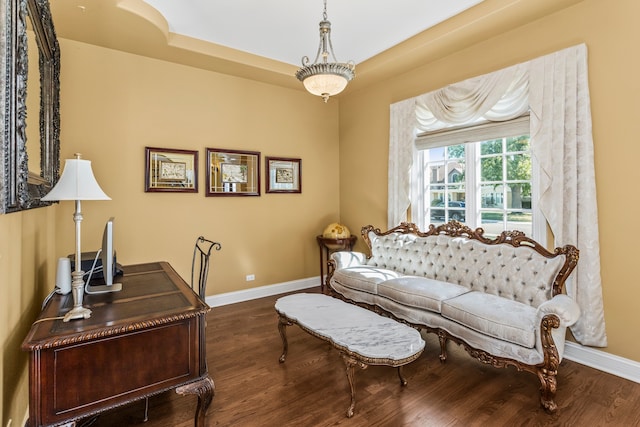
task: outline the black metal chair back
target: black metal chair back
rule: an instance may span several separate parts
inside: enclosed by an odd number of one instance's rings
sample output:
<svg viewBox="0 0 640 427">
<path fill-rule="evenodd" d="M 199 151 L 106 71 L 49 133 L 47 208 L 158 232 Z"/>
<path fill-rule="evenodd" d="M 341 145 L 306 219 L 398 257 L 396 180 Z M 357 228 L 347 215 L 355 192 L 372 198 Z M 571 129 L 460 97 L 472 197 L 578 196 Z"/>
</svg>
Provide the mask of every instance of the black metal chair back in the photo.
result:
<svg viewBox="0 0 640 427">
<path fill-rule="evenodd" d="M 221 244 L 207 239 L 200 235 L 196 240 L 193 253 L 191 277 L 191 285 L 192 289 L 196 290 L 196 285 L 200 298 L 204 299 L 206 295 L 206 288 L 210 263 L 210 257 L 212 249 L 214 248 L 218 251 L 221 250 Z"/>
<path fill-rule="evenodd" d="M 197 270 L 197 278 L 198 294 L 203 301 L 206 296 L 206 287 L 210 261 L 210 257 L 212 249 L 221 250 L 221 244 L 207 239 L 200 235 L 196 240 L 192 261 L 191 284 L 190 284 L 193 290 L 195 285 L 196 272 Z M 145 400 L 145 405 L 143 422 L 148 421 L 149 400 L 148 396 Z"/>
</svg>

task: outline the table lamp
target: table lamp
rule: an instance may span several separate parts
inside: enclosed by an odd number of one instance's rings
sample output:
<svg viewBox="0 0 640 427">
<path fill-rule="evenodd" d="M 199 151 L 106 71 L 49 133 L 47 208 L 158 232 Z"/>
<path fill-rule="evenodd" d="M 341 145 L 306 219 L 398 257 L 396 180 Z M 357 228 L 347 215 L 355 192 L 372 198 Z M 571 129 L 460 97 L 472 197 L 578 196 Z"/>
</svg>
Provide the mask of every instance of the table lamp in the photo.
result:
<svg viewBox="0 0 640 427">
<path fill-rule="evenodd" d="M 81 200 L 111 200 L 101 189 L 94 176 L 91 166 L 91 161 L 81 159 L 81 155 L 76 152 L 75 159 L 66 159 L 62 175 L 52 190 L 40 200 L 47 201 L 75 200 L 75 210 L 74 214 L 76 247 L 75 254 L 75 268 L 72 274 L 72 283 L 71 283 L 74 306 L 63 318 L 64 323 L 74 319 L 90 318 L 91 310 L 82 306 L 84 290 L 84 282 L 83 277 L 84 273 L 81 269 L 81 223 L 82 219 Z"/>
</svg>

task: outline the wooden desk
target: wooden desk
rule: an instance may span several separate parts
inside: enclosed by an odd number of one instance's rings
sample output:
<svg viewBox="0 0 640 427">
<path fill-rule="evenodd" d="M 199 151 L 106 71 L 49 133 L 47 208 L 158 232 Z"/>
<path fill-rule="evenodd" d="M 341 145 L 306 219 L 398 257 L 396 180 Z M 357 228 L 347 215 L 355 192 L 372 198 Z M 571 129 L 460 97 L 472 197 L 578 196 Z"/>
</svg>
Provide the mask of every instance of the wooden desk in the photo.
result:
<svg viewBox="0 0 640 427">
<path fill-rule="evenodd" d="M 165 261 L 125 267 L 121 281 L 124 289 L 117 293 L 85 295 L 84 305 L 92 310 L 91 318 L 64 322 L 59 318 L 74 306 L 72 295 L 55 295 L 47 304 L 23 342 L 22 349 L 29 352 L 29 426 L 55 425 L 80 419 L 137 400 L 172 389 L 182 394 L 197 394 L 198 400 L 194 425 L 204 426 L 205 413 L 213 398 L 213 382 L 207 373 L 205 335 L 205 316 L 210 309 Z"/>
</svg>

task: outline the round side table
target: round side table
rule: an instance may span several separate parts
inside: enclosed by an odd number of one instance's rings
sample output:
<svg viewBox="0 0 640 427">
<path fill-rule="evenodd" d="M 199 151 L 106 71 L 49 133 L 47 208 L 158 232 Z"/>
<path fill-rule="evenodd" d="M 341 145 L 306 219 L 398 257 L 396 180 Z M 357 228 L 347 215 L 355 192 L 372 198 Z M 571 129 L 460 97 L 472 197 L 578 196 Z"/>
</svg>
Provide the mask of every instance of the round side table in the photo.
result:
<svg viewBox="0 0 640 427">
<path fill-rule="evenodd" d="M 316 239 L 319 246 L 320 256 L 320 269 L 321 291 L 324 291 L 325 281 L 325 266 L 327 266 L 329 257 L 331 253 L 338 251 L 348 250 L 348 251 L 352 250 L 358 236 L 353 235 L 347 238 L 342 238 L 336 239 L 323 237 L 322 235 L 317 235 Z"/>
</svg>

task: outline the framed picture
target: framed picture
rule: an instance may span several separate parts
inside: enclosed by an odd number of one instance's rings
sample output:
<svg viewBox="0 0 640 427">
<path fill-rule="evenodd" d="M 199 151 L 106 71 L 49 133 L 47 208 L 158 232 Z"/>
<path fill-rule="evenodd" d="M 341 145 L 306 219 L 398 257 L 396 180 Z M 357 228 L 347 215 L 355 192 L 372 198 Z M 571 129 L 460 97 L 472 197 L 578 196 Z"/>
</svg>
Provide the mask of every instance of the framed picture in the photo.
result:
<svg viewBox="0 0 640 427">
<path fill-rule="evenodd" d="M 146 147 L 145 174 L 145 192 L 198 192 L 198 185 L 197 181 L 198 173 L 198 151 Z"/>
<path fill-rule="evenodd" d="M 267 181 L 266 184 L 266 193 L 301 193 L 301 159 L 295 158 L 265 157 Z"/>
<path fill-rule="evenodd" d="M 206 148 L 207 164 L 207 184 L 206 196 L 260 196 L 260 153 L 251 151 L 225 150 L 226 149 Z"/>
</svg>

